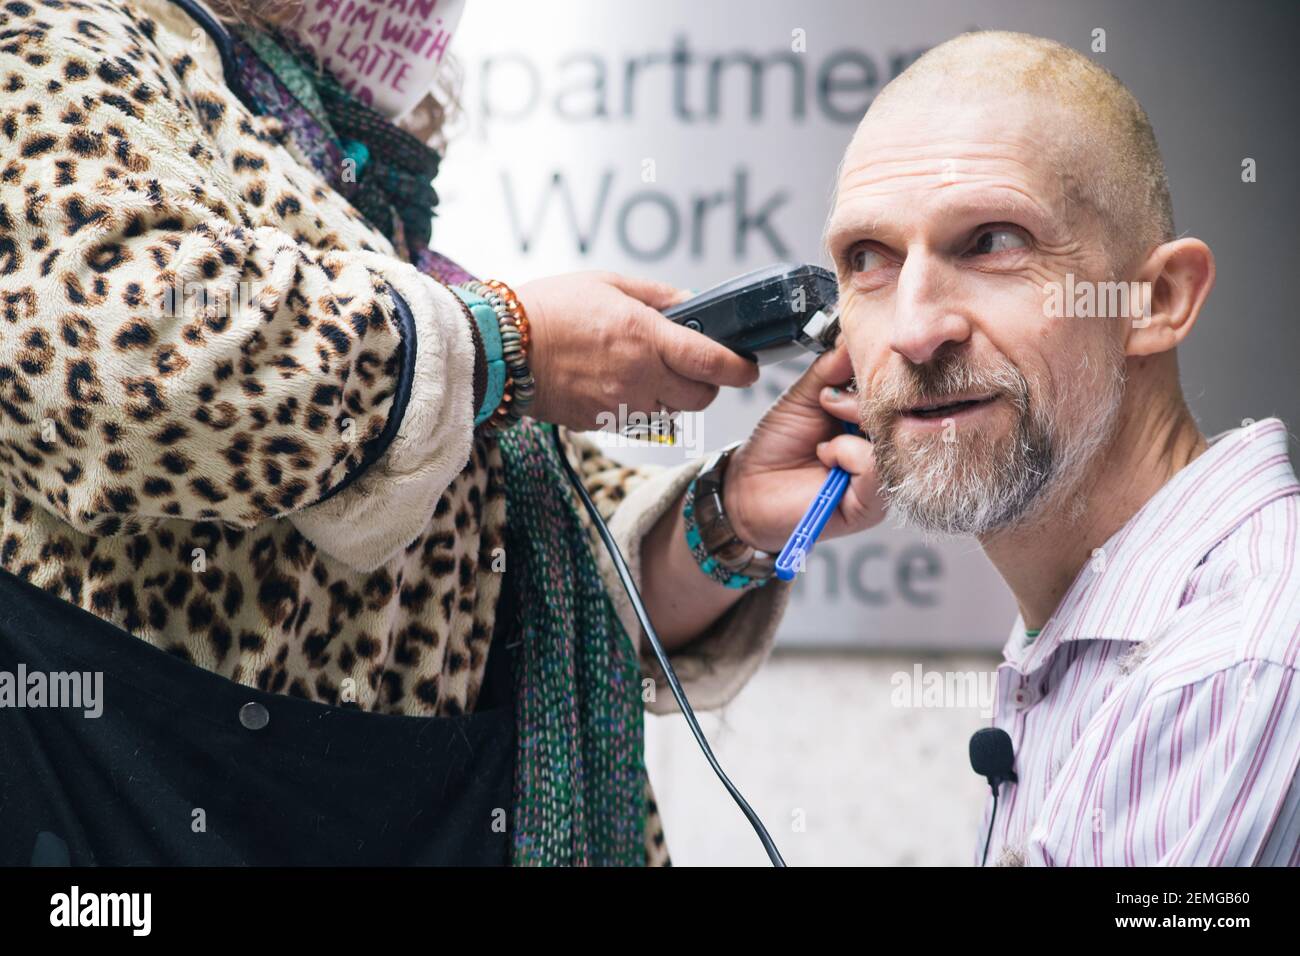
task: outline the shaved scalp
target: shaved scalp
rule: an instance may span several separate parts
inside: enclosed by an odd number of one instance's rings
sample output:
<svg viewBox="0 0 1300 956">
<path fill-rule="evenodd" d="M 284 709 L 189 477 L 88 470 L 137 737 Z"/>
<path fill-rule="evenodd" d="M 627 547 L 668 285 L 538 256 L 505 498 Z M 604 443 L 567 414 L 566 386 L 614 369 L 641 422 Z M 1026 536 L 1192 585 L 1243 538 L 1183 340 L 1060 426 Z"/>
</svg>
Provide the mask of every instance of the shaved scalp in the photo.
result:
<svg viewBox="0 0 1300 956">
<path fill-rule="evenodd" d="M 1164 164 L 1150 121 L 1137 99 L 1114 75 L 1085 56 L 1055 41 L 1015 32 L 985 31 L 962 34 L 929 50 L 881 91 L 862 122 L 934 99 L 979 100 L 1019 96 L 1047 98 L 1055 109 L 1069 112 L 1071 135 L 1055 159 L 1059 164 L 1065 198 L 1091 209 L 1106 230 L 1112 265 L 1121 271 L 1133 258 L 1174 237 L 1172 207 Z"/>
</svg>

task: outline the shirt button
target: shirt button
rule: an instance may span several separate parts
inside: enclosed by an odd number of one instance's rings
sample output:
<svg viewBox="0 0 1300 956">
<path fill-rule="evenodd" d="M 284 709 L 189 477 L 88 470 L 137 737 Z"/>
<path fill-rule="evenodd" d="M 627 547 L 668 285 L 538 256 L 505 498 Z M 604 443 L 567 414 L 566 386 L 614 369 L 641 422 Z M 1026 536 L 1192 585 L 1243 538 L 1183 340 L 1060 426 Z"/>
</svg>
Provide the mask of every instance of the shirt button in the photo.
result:
<svg viewBox="0 0 1300 956">
<path fill-rule="evenodd" d="M 242 706 L 239 712 L 240 723 L 248 730 L 260 730 L 266 727 L 269 722 L 269 713 L 266 707 L 258 702 L 249 702 Z"/>
<path fill-rule="evenodd" d="M 1017 710 L 1026 710 L 1035 702 L 1034 695 L 1026 688 L 1022 687 L 1015 690 L 1011 696 L 1012 701 Z"/>
</svg>

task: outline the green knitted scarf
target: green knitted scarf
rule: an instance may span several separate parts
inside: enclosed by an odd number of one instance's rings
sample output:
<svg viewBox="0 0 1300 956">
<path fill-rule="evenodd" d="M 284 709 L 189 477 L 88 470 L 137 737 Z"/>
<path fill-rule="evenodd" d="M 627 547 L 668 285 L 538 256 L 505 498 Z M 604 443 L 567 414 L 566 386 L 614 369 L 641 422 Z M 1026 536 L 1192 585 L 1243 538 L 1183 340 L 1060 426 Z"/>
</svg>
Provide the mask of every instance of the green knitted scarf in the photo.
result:
<svg viewBox="0 0 1300 956">
<path fill-rule="evenodd" d="M 517 746 L 513 816 L 513 862 L 517 865 L 641 865 L 645 863 L 646 788 L 643 712 L 637 654 L 609 599 L 548 427 L 526 420 L 500 436 L 507 500 L 507 558 L 512 586 L 518 586 L 521 628 L 514 657 Z M 243 89 L 260 110 L 277 116 L 322 177 L 351 198 L 361 213 L 393 240 L 400 220 L 409 250 L 428 238 L 436 197 L 431 184 L 438 154 L 353 97 L 305 51 L 278 35 L 241 31 L 231 42 Z M 339 159 L 362 156 L 358 183 L 340 179 Z M 435 256 L 412 256 L 422 268 L 456 267 Z"/>
<path fill-rule="evenodd" d="M 635 650 L 612 607 L 547 427 L 525 420 L 500 436 L 507 493 L 508 539 L 507 561 L 523 561 L 519 598 L 523 609 L 522 644 L 516 653 L 517 758 L 515 791 L 514 858 L 516 864 L 638 865 L 645 863 L 645 769 L 640 671 Z"/>
</svg>

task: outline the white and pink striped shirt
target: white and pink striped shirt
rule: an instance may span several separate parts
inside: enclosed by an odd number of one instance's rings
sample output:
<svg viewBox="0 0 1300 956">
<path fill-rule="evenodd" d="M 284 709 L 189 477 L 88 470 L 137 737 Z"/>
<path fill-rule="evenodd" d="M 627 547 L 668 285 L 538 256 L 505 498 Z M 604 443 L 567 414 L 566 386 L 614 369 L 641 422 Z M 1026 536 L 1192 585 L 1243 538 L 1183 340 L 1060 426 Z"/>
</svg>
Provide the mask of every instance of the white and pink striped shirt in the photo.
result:
<svg viewBox="0 0 1300 956">
<path fill-rule="evenodd" d="M 1018 783 L 1002 785 L 988 861 L 1040 865 L 1300 865 L 1300 687 L 1295 686 L 1300 648 L 1300 486 L 1288 459 L 1286 428 L 1275 418 L 1218 435 L 1203 454 L 1174 476 L 1084 567 L 1039 635 L 1029 642 L 1018 619 L 998 670 L 993 722 L 1012 737 Z M 982 858 L 992 801 L 990 796 L 976 848 L 976 864 Z"/>
</svg>

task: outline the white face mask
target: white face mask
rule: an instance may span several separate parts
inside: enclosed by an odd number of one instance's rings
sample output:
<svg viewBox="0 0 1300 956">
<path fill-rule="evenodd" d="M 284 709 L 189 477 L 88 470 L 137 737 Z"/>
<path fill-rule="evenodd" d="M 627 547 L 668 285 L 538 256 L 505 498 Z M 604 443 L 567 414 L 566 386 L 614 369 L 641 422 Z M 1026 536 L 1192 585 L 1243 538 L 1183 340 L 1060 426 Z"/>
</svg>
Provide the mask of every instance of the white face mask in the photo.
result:
<svg viewBox="0 0 1300 956">
<path fill-rule="evenodd" d="M 310 50 L 359 99 L 393 121 L 403 116 L 431 89 L 462 12 L 465 0 L 304 0 L 301 13 L 280 28 Z"/>
</svg>

